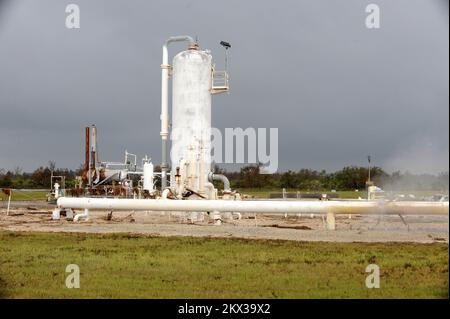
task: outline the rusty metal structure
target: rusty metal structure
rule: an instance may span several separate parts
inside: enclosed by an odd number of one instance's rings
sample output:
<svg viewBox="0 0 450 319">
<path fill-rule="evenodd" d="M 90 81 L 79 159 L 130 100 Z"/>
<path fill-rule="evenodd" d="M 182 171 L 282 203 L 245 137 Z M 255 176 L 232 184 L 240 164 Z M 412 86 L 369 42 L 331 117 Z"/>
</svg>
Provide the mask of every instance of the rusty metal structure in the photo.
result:
<svg viewBox="0 0 450 319">
<path fill-rule="evenodd" d="M 96 125 L 85 127 L 85 149 L 83 170 L 78 180 L 76 187 L 69 190 L 70 195 L 74 197 L 87 196 L 95 197 L 100 196 L 121 197 L 128 198 L 133 197 L 144 198 L 148 198 L 155 195 L 154 178 L 154 172 L 153 165 L 147 155 L 142 162 L 142 166 L 139 166 L 135 155 L 125 151 L 125 157 L 124 162 L 103 162 L 99 161 L 98 143 L 98 131 Z"/>
</svg>

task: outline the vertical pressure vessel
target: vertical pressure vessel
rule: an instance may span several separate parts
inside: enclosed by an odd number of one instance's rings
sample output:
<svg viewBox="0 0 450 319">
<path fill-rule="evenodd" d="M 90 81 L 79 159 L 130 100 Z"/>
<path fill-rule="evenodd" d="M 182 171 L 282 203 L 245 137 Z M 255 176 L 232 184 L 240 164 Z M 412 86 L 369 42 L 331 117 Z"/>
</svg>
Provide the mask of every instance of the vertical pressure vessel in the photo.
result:
<svg viewBox="0 0 450 319">
<path fill-rule="evenodd" d="M 211 144 L 211 96 L 212 74 L 212 58 L 208 51 L 203 51 L 194 46 L 188 50 L 181 52 L 174 57 L 173 66 L 172 109 L 172 122 L 171 139 L 172 143 L 171 154 L 171 186 L 174 187 L 181 182 L 190 189 L 200 193 L 205 193 L 208 175 L 211 169 L 211 158 L 210 154 Z M 178 166 L 185 176 L 176 176 Z"/>
<path fill-rule="evenodd" d="M 150 162 L 145 162 L 143 166 L 143 189 L 149 191 L 151 194 L 154 190 L 153 181 L 154 167 L 152 163 Z"/>
</svg>

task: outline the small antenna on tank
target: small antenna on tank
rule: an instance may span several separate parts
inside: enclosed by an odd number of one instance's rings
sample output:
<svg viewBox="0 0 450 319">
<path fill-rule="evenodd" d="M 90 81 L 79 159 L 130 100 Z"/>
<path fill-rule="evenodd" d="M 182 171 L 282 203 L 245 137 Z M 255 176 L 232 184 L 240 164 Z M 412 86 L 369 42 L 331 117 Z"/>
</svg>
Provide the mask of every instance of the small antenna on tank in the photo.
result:
<svg viewBox="0 0 450 319">
<path fill-rule="evenodd" d="M 224 41 L 220 41 L 220 45 L 222 45 L 225 49 L 225 70 L 228 71 L 228 49 L 232 48 L 231 47 L 231 44 L 228 42 Z"/>
</svg>

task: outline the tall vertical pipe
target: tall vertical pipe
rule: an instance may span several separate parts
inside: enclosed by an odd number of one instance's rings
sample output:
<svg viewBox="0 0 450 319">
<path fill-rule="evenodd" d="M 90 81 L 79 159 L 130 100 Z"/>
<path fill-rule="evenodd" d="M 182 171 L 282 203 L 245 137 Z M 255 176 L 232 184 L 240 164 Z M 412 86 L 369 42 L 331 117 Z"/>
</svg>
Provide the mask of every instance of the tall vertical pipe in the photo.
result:
<svg viewBox="0 0 450 319">
<path fill-rule="evenodd" d="M 87 127 L 85 129 L 85 155 L 84 172 L 83 177 L 84 181 L 89 180 L 89 175 L 90 155 L 90 129 L 91 128 Z"/>
<path fill-rule="evenodd" d="M 167 39 L 163 46 L 163 54 L 161 68 L 162 72 L 161 83 L 161 130 L 160 134 L 162 139 L 162 150 L 161 173 L 161 189 L 163 190 L 167 185 L 167 170 L 168 166 L 167 161 L 167 141 L 169 133 L 168 126 L 169 128 L 168 103 L 169 70 L 170 68 L 168 57 L 168 45 L 172 42 L 188 41 L 190 44 L 194 44 L 194 39 L 189 36 L 175 36 Z"/>
<path fill-rule="evenodd" d="M 96 167 L 96 157 L 97 139 L 97 134 L 95 125 L 92 125 L 92 129 L 91 132 L 92 136 L 91 141 L 91 170 L 89 175 L 92 176 L 93 172 L 94 174 Z M 90 176 L 91 182 L 90 184 L 92 184 L 92 177 L 91 178 Z"/>
</svg>

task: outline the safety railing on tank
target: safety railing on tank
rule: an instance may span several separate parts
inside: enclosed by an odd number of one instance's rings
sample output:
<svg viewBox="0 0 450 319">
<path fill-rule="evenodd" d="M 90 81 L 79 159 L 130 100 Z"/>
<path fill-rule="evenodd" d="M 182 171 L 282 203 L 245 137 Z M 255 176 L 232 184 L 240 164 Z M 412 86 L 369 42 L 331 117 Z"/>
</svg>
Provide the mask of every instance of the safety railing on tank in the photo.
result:
<svg viewBox="0 0 450 319">
<path fill-rule="evenodd" d="M 227 71 L 213 71 L 211 94 L 216 94 L 226 92 L 230 91 L 229 90 L 229 77 Z"/>
</svg>

